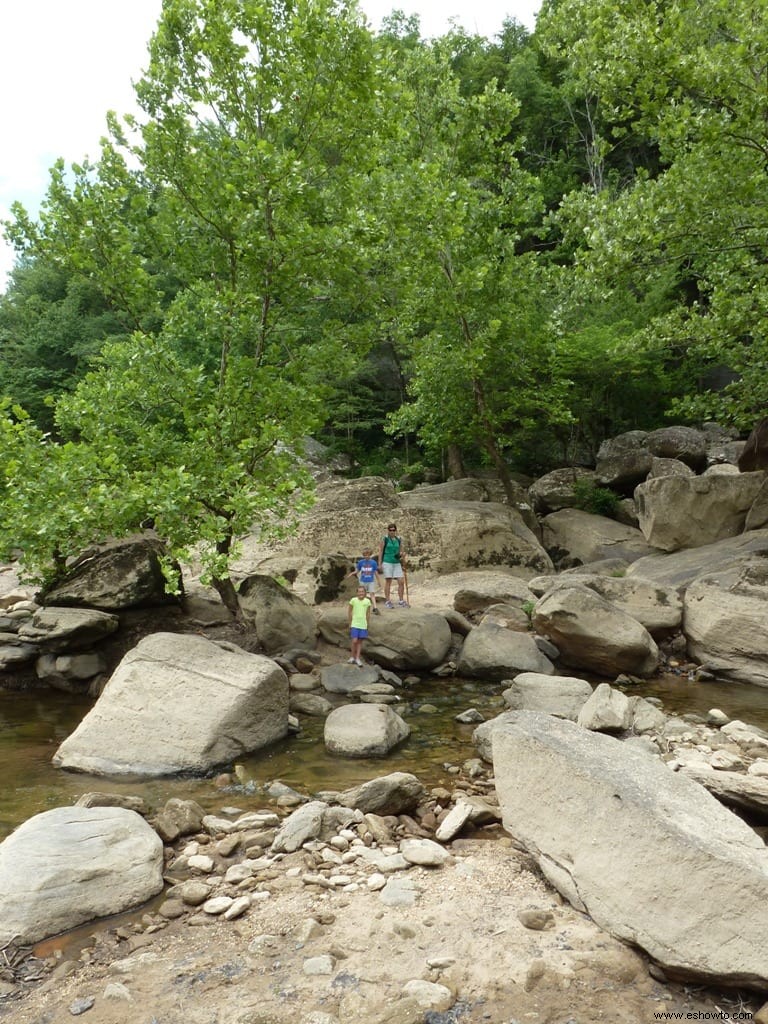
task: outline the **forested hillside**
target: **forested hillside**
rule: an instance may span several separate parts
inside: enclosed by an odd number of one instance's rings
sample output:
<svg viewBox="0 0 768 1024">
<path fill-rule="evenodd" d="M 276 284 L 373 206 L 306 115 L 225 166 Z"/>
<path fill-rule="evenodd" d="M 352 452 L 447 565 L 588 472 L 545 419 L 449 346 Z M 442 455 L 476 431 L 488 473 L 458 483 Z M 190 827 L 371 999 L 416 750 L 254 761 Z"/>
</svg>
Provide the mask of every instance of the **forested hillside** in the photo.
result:
<svg viewBox="0 0 768 1024">
<path fill-rule="evenodd" d="M 711 419 L 746 430 L 765 410 L 768 289 L 768 23 L 748 0 L 548 0 L 533 34 L 509 20 L 493 41 L 455 31 L 434 41 L 421 39 L 417 21 L 394 14 L 376 35 L 348 0 L 166 0 L 137 92 L 141 116 L 111 120 L 97 163 L 55 168 L 38 221 L 18 206 L 5 228 L 21 255 L 0 308 L 1 548 L 23 550 L 29 570 L 50 578 L 69 556 L 99 537 L 131 531 L 150 514 L 177 555 L 199 543 L 211 577 L 225 593 L 232 545 L 254 522 L 279 531 L 310 496 L 300 446 L 308 435 L 349 456 L 356 473 L 453 472 L 488 464 L 504 479 L 590 459 L 603 438 L 624 430 Z"/>
</svg>

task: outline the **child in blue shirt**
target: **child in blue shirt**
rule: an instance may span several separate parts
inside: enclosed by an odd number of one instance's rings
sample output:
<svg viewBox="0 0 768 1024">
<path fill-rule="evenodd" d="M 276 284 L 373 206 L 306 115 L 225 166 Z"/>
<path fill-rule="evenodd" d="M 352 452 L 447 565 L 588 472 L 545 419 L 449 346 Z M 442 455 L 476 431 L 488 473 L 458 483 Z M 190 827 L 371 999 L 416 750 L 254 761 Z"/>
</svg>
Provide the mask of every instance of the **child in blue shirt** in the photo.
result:
<svg viewBox="0 0 768 1024">
<path fill-rule="evenodd" d="M 365 548 L 362 553 L 363 557 L 357 560 L 355 567 L 345 578 L 352 576 L 357 576 L 360 585 L 365 588 L 366 594 L 371 601 L 373 614 L 379 614 L 376 602 L 376 593 L 377 582 L 376 578 L 379 574 L 379 568 L 377 559 L 373 557 L 372 548 Z"/>
</svg>

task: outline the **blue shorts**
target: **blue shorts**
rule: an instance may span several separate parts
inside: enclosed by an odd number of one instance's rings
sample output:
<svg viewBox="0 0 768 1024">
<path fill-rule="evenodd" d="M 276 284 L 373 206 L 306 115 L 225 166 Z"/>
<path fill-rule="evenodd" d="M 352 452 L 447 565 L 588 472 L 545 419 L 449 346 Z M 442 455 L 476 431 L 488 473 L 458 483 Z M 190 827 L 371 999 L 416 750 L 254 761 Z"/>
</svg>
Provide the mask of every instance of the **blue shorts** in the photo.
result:
<svg viewBox="0 0 768 1024">
<path fill-rule="evenodd" d="M 368 637 L 368 630 L 365 628 L 350 627 L 350 635 L 351 639 L 364 639 Z"/>
</svg>

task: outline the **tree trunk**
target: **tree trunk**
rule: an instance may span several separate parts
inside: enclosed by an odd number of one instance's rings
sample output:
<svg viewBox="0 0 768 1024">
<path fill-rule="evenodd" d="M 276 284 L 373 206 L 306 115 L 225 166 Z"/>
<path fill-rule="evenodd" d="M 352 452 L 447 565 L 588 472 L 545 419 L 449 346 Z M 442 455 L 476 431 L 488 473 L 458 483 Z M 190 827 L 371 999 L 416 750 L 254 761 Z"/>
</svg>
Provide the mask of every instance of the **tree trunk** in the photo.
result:
<svg viewBox="0 0 768 1024">
<path fill-rule="evenodd" d="M 462 454 L 460 446 L 453 444 L 449 444 L 446 451 L 448 468 L 448 476 L 454 479 L 462 479 L 466 476 L 466 472 L 463 462 Z"/>
</svg>

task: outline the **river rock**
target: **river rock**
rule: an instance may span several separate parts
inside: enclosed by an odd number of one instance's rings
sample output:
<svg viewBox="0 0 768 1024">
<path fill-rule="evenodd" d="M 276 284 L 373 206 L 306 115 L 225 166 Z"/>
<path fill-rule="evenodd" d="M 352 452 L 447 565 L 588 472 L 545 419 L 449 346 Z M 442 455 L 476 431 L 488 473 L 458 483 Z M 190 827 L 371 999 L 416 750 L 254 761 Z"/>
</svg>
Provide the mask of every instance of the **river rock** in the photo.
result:
<svg viewBox="0 0 768 1024">
<path fill-rule="evenodd" d="M 495 729 L 493 741 L 494 770 L 505 828 L 534 855 L 546 877 L 578 909 L 584 911 L 610 933 L 644 949 L 670 977 L 695 979 L 711 984 L 768 988 L 768 924 L 762 908 L 768 898 L 768 850 L 752 829 L 716 801 L 702 786 L 670 770 L 658 759 L 608 736 L 589 732 L 568 721 L 530 712 L 509 712 L 506 722 Z"/>
<path fill-rule="evenodd" d="M 19 628 L 18 633 L 20 640 L 34 644 L 40 652 L 51 653 L 87 648 L 118 630 L 119 620 L 116 615 L 97 610 L 65 607 L 45 607 L 36 611 L 30 620 L 25 621 Z"/>
<path fill-rule="evenodd" d="M 465 639 L 459 658 L 457 668 L 459 675 L 471 678 L 484 678 L 500 681 L 522 672 L 533 672 L 541 674 L 554 674 L 554 667 L 549 659 L 539 650 L 533 635 L 506 629 L 491 622 L 484 622 L 473 630 Z"/>
<path fill-rule="evenodd" d="M 396 772 L 370 780 L 358 786 L 338 794 L 336 800 L 340 805 L 359 810 L 365 814 L 371 813 L 383 816 L 388 815 L 398 815 L 412 811 L 426 795 L 426 790 L 418 778 L 410 773 Z"/>
<path fill-rule="evenodd" d="M 123 808 L 60 807 L 37 815 L 25 822 L 0 845 L 0 945 L 15 939 L 23 944 L 30 944 L 88 921 L 125 911 L 141 904 L 162 890 L 163 846 L 161 839 L 139 814 Z"/>
<path fill-rule="evenodd" d="M 547 636 L 557 647 L 564 663 L 611 677 L 624 672 L 644 677 L 652 675 L 658 666 L 659 656 L 657 645 L 646 629 L 637 620 L 590 589 L 577 584 L 550 591 L 536 603 L 532 616 L 532 623 L 537 632 Z"/>
<path fill-rule="evenodd" d="M 409 736 L 410 728 L 401 718 L 386 705 L 376 704 L 345 705 L 334 710 L 325 720 L 324 739 L 326 747 L 330 753 L 341 756 L 361 758 L 386 756 L 389 751 Z"/>
<path fill-rule="evenodd" d="M 521 710 L 538 711 L 575 721 L 584 705 L 592 694 L 592 687 L 588 682 L 580 678 L 558 675 L 548 675 L 531 672 L 525 672 L 515 676 L 510 686 L 501 693 L 510 710 Z"/>
<path fill-rule="evenodd" d="M 628 729 L 632 720 L 632 710 L 629 699 L 625 694 L 606 683 L 602 683 L 597 686 L 581 709 L 577 719 L 578 725 L 586 729 L 599 732 L 622 732 Z"/>
<path fill-rule="evenodd" d="M 288 679 L 274 661 L 230 645 L 220 645 L 197 635 L 158 633 L 148 636 L 123 658 L 95 705 L 72 734 L 61 744 L 52 761 L 60 767 L 106 775 L 137 774 L 155 776 L 188 771 L 205 771 L 259 749 L 285 736 L 288 730 Z"/>
<path fill-rule="evenodd" d="M 395 609 L 382 611 L 381 615 L 372 617 L 368 637 L 364 644 L 363 652 L 364 656 L 387 668 L 396 670 L 433 668 L 438 666 L 446 659 L 451 643 L 451 629 L 443 615 L 433 612 L 411 608 Z M 346 608 L 331 608 L 322 612 L 319 621 L 320 633 L 327 642 L 346 647 L 349 643 L 348 614 Z M 324 672 L 323 677 L 324 686 L 326 676 Z"/>
</svg>

